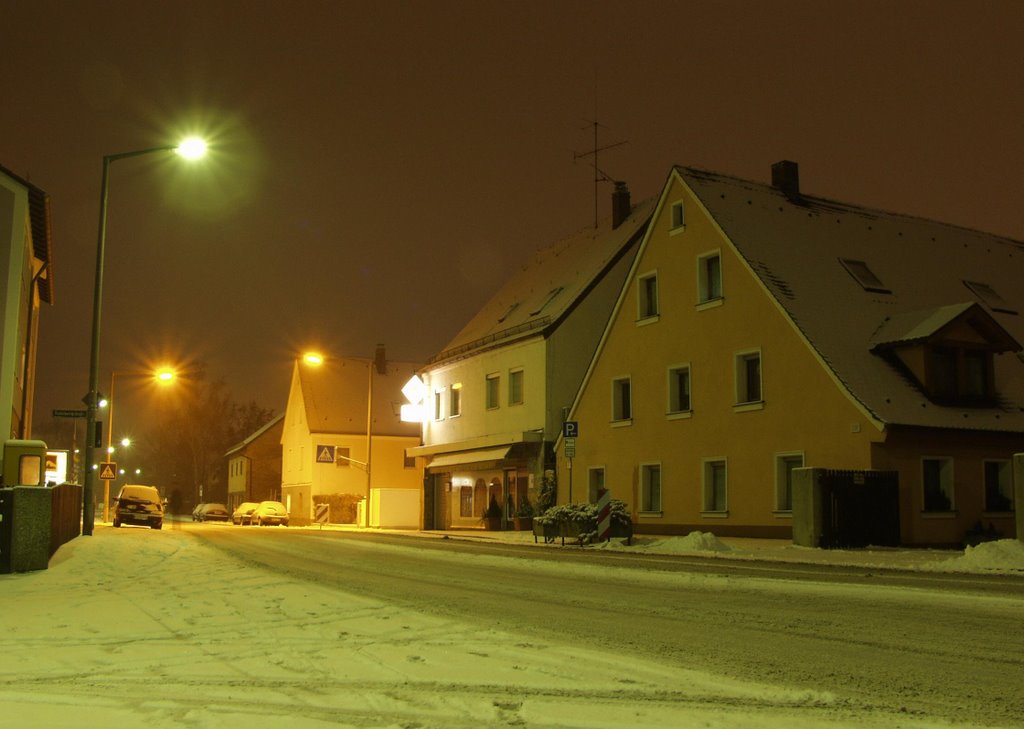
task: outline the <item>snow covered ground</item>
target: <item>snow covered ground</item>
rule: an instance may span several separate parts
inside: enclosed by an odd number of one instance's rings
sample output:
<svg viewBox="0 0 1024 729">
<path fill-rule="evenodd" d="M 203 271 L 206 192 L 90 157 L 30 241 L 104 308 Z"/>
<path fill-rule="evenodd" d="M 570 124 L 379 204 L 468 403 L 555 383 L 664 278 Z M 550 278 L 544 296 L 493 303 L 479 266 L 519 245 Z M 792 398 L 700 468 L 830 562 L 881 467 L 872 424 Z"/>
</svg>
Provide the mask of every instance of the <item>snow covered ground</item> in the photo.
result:
<svg viewBox="0 0 1024 729">
<path fill-rule="evenodd" d="M 950 725 L 933 717 L 888 713 L 852 706 L 827 692 L 801 691 L 719 677 L 697 665 L 685 668 L 645 658 L 610 655 L 584 646 L 544 642 L 418 612 L 301 580 L 244 567 L 185 529 L 98 528 L 92 537 L 79 538 L 61 548 L 46 571 L 0 576 L 0 609 L 5 627 L 0 666 L 0 727 L 194 727 L 202 729 L 280 727 L 285 720 L 295 727 L 389 727 L 404 729 L 519 726 L 534 727 L 945 727 Z M 1007 539 L 960 553 L 905 550 L 870 550 L 826 553 L 757 540 L 720 540 L 704 533 L 674 538 L 642 537 L 633 550 L 681 554 L 698 553 L 725 559 L 780 559 L 977 572 L 1024 573 L 1024 545 Z M 1023 598 L 995 598 L 1002 610 L 1024 608 Z M 526 534 L 462 536 L 532 542 Z M 649 573 L 644 579 L 678 579 Z M 601 549 L 626 549 L 614 543 Z"/>
</svg>

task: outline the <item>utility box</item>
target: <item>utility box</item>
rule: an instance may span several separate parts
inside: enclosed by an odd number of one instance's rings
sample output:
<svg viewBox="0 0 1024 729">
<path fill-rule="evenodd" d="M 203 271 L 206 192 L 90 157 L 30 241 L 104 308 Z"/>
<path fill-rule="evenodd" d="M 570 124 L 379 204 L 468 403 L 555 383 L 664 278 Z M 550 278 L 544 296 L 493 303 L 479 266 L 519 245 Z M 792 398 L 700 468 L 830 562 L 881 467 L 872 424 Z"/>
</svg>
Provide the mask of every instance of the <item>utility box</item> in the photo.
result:
<svg viewBox="0 0 1024 729">
<path fill-rule="evenodd" d="M 0 489 L 0 572 L 7 573 L 47 569 L 51 551 L 52 497 L 50 489 L 25 486 Z"/>
<path fill-rule="evenodd" d="M 38 440 L 21 440 L 14 439 L 5 441 L 3 451 L 2 477 L 4 486 L 45 486 L 45 468 L 47 449 L 45 442 Z"/>
</svg>

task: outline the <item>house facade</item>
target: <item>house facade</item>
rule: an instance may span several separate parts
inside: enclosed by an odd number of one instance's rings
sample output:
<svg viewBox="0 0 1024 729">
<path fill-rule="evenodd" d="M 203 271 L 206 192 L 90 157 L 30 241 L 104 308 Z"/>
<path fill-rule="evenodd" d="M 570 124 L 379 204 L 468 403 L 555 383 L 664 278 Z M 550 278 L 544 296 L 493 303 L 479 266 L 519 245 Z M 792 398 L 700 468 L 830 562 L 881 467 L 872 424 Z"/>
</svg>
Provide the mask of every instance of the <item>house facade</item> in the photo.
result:
<svg viewBox="0 0 1024 729">
<path fill-rule="evenodd" d="M 426 389 L 421 446 L 410 450 L 410 454 L 425 458 L 424 524 L 427 529 L 480 528 L 483 511 L 494 501 L 501 509 L 506 526 L 522 505 L 535 503 L 545 471 L 554 468 L 553 443 L 592 356 L 646 226 L 654 201 L 632 207 L 626 187 L 618 182 L 613 199 L 613 217 L 537 253 L 531 262 L 510 279 L 467 325 L 420 373 Z"/>
<path fill-rule="evenodd" d="M 374 360 L 347 357 L 329 358 L 318 364 L 295 362 L 280 440 L 282 461 L 281 499 L 298 523 L 313 518 L 315 498 L 342 495 L 363 499 L 361 525 L 401 528 L 420 528 L 422 508 L 422 470 L 406 450 L 420 444 L 419 424 L 401 422 L 399 411 L 404 399 L 401 389 L 416 372 L 418 364 L 386 361 L 383 348 L 379 346 Z"/>
<path fill-rule="evenodd" d="M 229 509 L 233 511 L 242 502 L 278 501 L 281 497 L 282 469 L 282 457 L 281 440 L 285 415 L 281 413 L 227 452 L 228 468 L 227 488 Z"/>
<path fill-rule="evenodd" d="M 701 530 L 723 535 L 791 537 L 793 471 L 806 467 L 894 471 L 898 473 L 900 540 L 908 544 L 953 544 L 979 522 L 1009 536 L 1015 532 L 1011 457 L 1024 451 L 1024 362 L 1020 354 L 1024 243 L 953 226 L 812 197 L 800 193 L 797 165 L 780 162 L 769 185 L 679 166 L 670 173 L 645 237 L 569 417 L 580 424 L 574 459 L 558 458 L 559 501 L 567 502 L 570 476 L 575 484 L 573 501 L 592 500 L 602 486 L 629 505 L 638 531 L 673 534 Z"/>
<path fill-rule="evenodd" d="M 52 304 L 51 232 L 49 196 L 39 188 L 0 166 L 0 253 L 2 257 L 0 293 L 0 315 L 4 324 L 0 344 L 0 428 L 11 438 L 26 439 L 31 437 L 38 326 L 41 302 Z"/>
</svg>

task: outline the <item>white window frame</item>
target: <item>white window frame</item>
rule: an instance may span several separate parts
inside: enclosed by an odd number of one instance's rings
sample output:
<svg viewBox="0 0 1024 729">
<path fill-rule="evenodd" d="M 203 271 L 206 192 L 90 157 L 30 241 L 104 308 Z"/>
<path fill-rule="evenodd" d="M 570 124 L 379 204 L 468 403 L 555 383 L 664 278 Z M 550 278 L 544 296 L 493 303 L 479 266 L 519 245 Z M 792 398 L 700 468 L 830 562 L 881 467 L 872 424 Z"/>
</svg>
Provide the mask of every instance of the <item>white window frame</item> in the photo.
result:
<svg viewBox="0 0 1024 729">
<path fill-rule="evenodd" d="M 494 410 L 500 408 L 500 399 L 501 377 L 500 373 L 490 373 L 485 376 L 485 408 L 489 410 Z M 494 397 L 493 403 L 491 402 L 492 386 L 492 381 L 494 385 L 493 393 Z"/>
<path fill-rule="evenodd" d="M 509 382 L 508 383 L 508 406 L 514 406 L 523 405 L 525 402 L 525 372 L 523 367 L 511 368 L 508 373 Z M 519 392 L 518 399 L 515 399 L 513 389 L 513 383 L 518 379 L 519 385 Z"/>
<path fill-rule="evenodd" d="M 434 401 L 433 402 L 433 421 L 439 421 L 443 420 L 445 415 L 444 406 L 446 392 L 446 388 L 435 388 L 433 392 Z"/>
<path fill-rule="evenodd" d="M 672 202 L 669 208 L 669 229 L 670 235 L 675 235 L 685 230 L 686 226 L 686 210 L 684 200 L 680 199 Z"/>
<path fill-rule="evenodd" d="M 921 510 L 924 515 L 934 515 L 945 516 L 954 514 L 956 510 L 954 458 L 948 456 L 921 456 L 919 469 L 921 490 Z M 925 461 L 938 461 L 942 463 L 943 467 L 940 472 L 940 489 L 949 501 L 949 508 L 942 510 L 926 509 Z"/>
<path fill-rule="evenodd" d="M 717 249 L 698 255 L 697 260 L 697 278 L 698 308 L 702 309 L 720 306 L 724 300 L 724 275 L 722 261 L 721 250 Z M 707 269 L 707 261 L 713 258 L 718 258 L 718 296 L 710 296 L 711 290 Z"/>
<path fill-rule="evenodd" d="M 462 383 L 454 383 L 450 385 L 448 403 L 448 417 L 452 418 L 459 417 L 462 413 Z"/>
<path fill-rule="evenodd" d="M 630 375 L 624 375 L 612 378 L 611 385 L 611 421 L 613 426 L 623 426 L 632 424 L 634 412 L 634 400 L 632 384 Z M 628 404 L 629 408 L 628 417 L 624 417 L 626 414 L 623 407 L 621 383 L 627 383 L 629 387 L 629 400 Z"/>
<path fill-rule="evenodd" d="M 636 276 L 637 292 L 637 322 L 639 326 L 657 321 L 660 316 L 660 308 L 658 278 L 657 270 L 653 270 Z M 651 301 L 651 292 L 647 284 L 653 280 L 653 301 Z"/>
<path fill-rule="evenodd" d="M 669 419 L 691 418 L 693 406 L 692 371 L 690 362 L 672 365 L 667 368 L 666 381 L 666 389 L 667 401 L 666 414 Z M 687 373 L 688 395 L 688 407 L 684 409 L 676 409 L 676 404 L 678 400 L 678 379 L 675 375 L 683 370 Z"/>
<path fill-rule="evenodd" d="M 1013 464 L 1011 460 L 1007 459 L 983 459 L 982 464 L 982 480 L 984 513 L 999 514 L 1014 513 L 1016 508 L 1014 496 L 1013 469 Z M 1000 465 L 1000 475 L 999 479 L 1000 483 L 1000 493 L 1008 499 L 1010 503 L 1010 511 L 1002 510 L 989 509 L 988 498 L 988 485 L 986 481 L 986 466 L 991 463 Z M 1008 487 L 1004 493 L 1002 487 L 1004 480 L 1005 475 L 1005 483 Z"/>
<path fill-rule="evenodd" d="M 587 480 L 588 486 L 588 503 L 592 504 L 597 503 L 597 488 L 607 488 L 607 483 L 606 479 L 607 475 L 606 467 L 603 465 L 588 466 L 588 476 Z M 600 473 L 600 487 L 595 482 L 595 476 Z"/>
<path fill-rule="evenodd" d="M 724 457 L 702 458 L 702 465 L 701 516 L 721 518 L 728 516 L 728 460 Z M 714 486 L 712 477 L 713 467 L 717 464 L 722 464 L 724 475 L 724 505 L 722 509 L 708 508 L 715 506 L 708 501 L 711 494 L 709 489 Z"/>
<path fill-rule="evenodd" d="M 735 389 L 734 411 L 739 412 L 762 409 L 764 405 L 764 389 L 763 356 L 761 348 L 754 348 L 733 353 Z M 758 362 L 758 379 L 757 388 L 759 399 L 749 399 L 748 395 L 750 390 L 747 363 L 756 358 Z"/>
<path fill-rule="evenodd" d="M 801 464 L 797 468 L 806 467 L 806 459 L 803 451 L 776 452 L 774 459 L 775 465 L 775 483 L 774 514 L 792 516 L 792 483 L 789 483 L 789 506 L 784 505 L 782 498 L 785 491 L 787 473 L 792 473 L 785 467 L 788 461 L 799 459 Z"/>
<path fill-rule="evenodd" d="M 643 462 L 639 465 L 639 514 L 650 516 L 661 516 L 663 512 L 663 496 L 664 474 L 661 462 Z M 650 490 L 650 475 L 656 468 L 658 476 L 657 495 L 657 503 L 643 503 Z"/>
</svg>

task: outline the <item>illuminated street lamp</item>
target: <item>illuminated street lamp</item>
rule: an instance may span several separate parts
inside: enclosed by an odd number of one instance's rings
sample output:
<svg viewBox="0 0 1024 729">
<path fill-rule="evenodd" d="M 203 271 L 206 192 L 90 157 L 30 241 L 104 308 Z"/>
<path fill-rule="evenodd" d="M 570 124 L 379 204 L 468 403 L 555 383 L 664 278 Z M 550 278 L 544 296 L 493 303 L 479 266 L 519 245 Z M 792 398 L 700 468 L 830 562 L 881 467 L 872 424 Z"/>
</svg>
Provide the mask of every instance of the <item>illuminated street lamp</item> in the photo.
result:
<svg viewBox="0 0 1024 729">
<path fill-rule="evenodd" d="M 141 377 L 150 377 L 162 384 L 167 384 L 174 379 L 174 372 L 166 367 L 156 372 L 138 371 L 111 371 L 110 386 L 107 397 L 107 405 L 108 409 L 107 416 L 107 431 L 106 448 L 107 458 L 111 459 L 114 452 L 112 444 L 114 401 L 114 385 L 116 376 Z M 110 480 L 104 478 L 103 522 L 109 521 Z M 128 447 L 131 441 L 127 438 L 121 440 L 121 446 Z"/>
<path fill-rule="evenodd" d="M 94 460 L 94 453 L 99 444 L 100 435 L 97 431 L 96 420 L 98 401 L 100 333 L 108 194 L 109 168 L 112 162 L 132 157 L 165 152 L 175 152 L 187 159 L 197 159 L 205 154 L 206 144 L 201 140 L 190 138 L 175 146 L 163 146 L 103 156 L 101 189 L 92 321 L 89 389 L 85 399 L 87 407 L 86 422 L 86 468 L 83 493 L 83 514 L 82 535 L 92 535 L 94 529 L 95 509 L 94 499 L 96 472 L 92 467 Z"/>
</svg>

